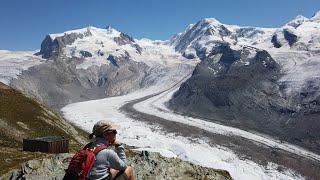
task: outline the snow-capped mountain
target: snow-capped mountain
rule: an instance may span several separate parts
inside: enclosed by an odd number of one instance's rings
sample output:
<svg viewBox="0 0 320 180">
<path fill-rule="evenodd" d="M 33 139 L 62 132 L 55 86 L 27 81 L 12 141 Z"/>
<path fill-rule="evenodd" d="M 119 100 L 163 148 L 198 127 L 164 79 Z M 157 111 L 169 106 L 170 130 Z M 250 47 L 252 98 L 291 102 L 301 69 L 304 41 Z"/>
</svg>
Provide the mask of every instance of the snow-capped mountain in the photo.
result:
<svg viewBox="0 0 320 180">
<path fill-rule="evenodd" d="M 131 37 L 108 26 L 106 29 L 101 29 L 93 27 L 88 27 L 82 29 L 70 31 L 60 34 L 52 34 L 48 35 L 42 43 L 40 53 L 44 58 L 48 58 L 59 55 L 59 53 L 63 53 L 69 57 L 84 57 L 101 56 L 106 55 L 117 52 L 117 54 L 124 54 L 126 50 L 132 52 L 141 54 L 141 47 L 135 43 L 135 40 Z"/>
<path fill-rule="evenodd" d="M 141 56 L 141 47 L 135 43 L 134 39 L 127 35 L 109 27 L 106 29 L 102 29 L 91 27 L 83 29 L 65 32 L 66 33 L 47 35 L 41 45 L 41 49 L 38 55 L 48 60 L 38 66 L 30 67 L 27 71 L 23 71 L 21 75 L 11 81 L 10 85 L 15 88 L 26 92 L 36 97 L 51 107 L 58 109 L 69 103 L 124 94 L 139 89 L 146 75 L 149 68 L 145 63 L 132 60 L 131 54 L 138 54 L 135 56 Z"/>
<path fill-rule="evenodd" d="M 320 11 L 313 16 L 313 17 L 309 19 L 305 17 L 301 16 L 298 16 L 294 19 L 279 29 L 276 30 L 272 37 L 271 41 L 276 48 L 286 48 L 294 50 L 318 51 L 320 51 L 320 22 L 319 17 Z"/>
<path fill-rule="evenodd" d="M 130 57 L 131 60 L 138 62 L 143 62 L 149 64 L 153 62 L 160 63 L 166 59 L 181 60 L 185 59 L 171 47 L 167 46 L 165 41 L 154 41 L 147 39 L 138 40 L 109 26 L 105 29 L 93 27 L 89 27 L 77 30 L 68 31 L 63 33 L 47 35 L 41 45 L 41 50 L 37 54 L 47 59 L 54 59 L 60 56 L 67 58 L 75 57 L 84 59 L 83 63 L 77 67 L 85 69 L 93 65 L 99 66 L 103 64 L 108 64 L 111 62 L 105 61 L 105 57 L 111 55 L 115 57 Z"/>
<path fill-rule="evenodd" d="M 35 96 L 50 106 L 58 109 L 68 103 L 120 95 L 129 93 L 156 82 L 155 79 L 148 77 L 155 68 L 160 75 L 159 69 L 168 63 L 178 64 L 182 61 L 187 60 L 179 53 L 174 51 L 172 47 L 166 45 L 161 41 L 152 41 L 147 39 L 137 40 L 125 34 L 110 27 L 103 29 L 92 27 L 83 28 L 83 29 L 68 31 L 64 33 L 47 35 L 41 45 L 41 50 L 36 55 L 41 59 L 48 59 L 43 64 L 33 67 L 28 70 L 23 72 L 19 77 L 14 79 L 10 82 L 11 86 Z"/>
<path fill-rule="evenodd" d="M 320 11 L 318 11 L 318 12 L 314 14 L 310 20 L 313 22 L 320 22 Z"/>
<path fill-rule="evenodd" d="M 222 42 L 230 44 L 232 47 L 236 48 L 240 46 L 252 46 L 263 49 L 271 49 L 276 48 L 297 50 L 318 51 L 320 50 L 320 40 L 319 42 L 320 33 L 319 12 L 309 19 L 302 16 L 299 16 L 282 27 L 280 28 L 269 28 L 247 27 L 242 27 L 235 25 L 229 25 L 223 24 L 213 18 L 207 18 L 194 24 L 190 24 L 183 32 L 177 34 L 171 38 L 168 44 L 174 47 L 178 52 L 183 53 L 186 58 L 193 58 L 197 56 L 203 60 L 210 52 L 213 47 L 218 43 L 218 44 Z"/>
<path fill-rule="evenodd" d="M 197 56 L 203 60 L 195 69 L 191 78 L 186 81 L 175 94 L 170 102 L 170 107 L 174 110 L 184 114 L 189 114 L 219 121 L 225 124 L 265 133 L 307 148 L 319 153 L 318 145 L 320 128 L 320 124 L 317 122 L 320 110 L 320 93 L 319 89 L 320 77 L 319 69 L 320 65 L 320 45 L 319 40 L 320 34 L 319 12 L 309 19 L 299 16 L 282 27 L 273 29 L 253 28 L 249 29 L 235 26 L 225 25 L 213 19 L 206 19 L 188 27 L 186 31 L 175 36 L 170 41 L 173 46 L 187 57 L 193 57 Z M 274 62 L 276 68 L 268 68 L 268 61 Z M 249 33 L 240 34 L 244 31 Z"/>
<path fill-rule="evenodd" d="M 206 18 L 206 19 L 199 21 L 195 24 L 190 24 L 185 31 L 177 34 L 170 39 L 169 44 L 175 47 L 176 50 L 183 54 L 187 57 L 192 58 L 198 56 L 203 59 L 208 55 L 213 47 L 218 43 L 228 43 L 231 45 L 252 45 L 257 44 L 263 42 L 266 38 L 271 36 L 275 31 L 275 29 L 269 28 L 239 27 L 241 26 L 223 24 L 215 19 L 211 18 Z"/>
<path fill-rule="evenodd" d="M 318 62 L 320 49 L 320 29 L 319 12 L 309 19 L 302 16 L 298 16 L 280 28 L 269 28 L 243 27 L 223 24 L 212 18 L 208 18 L 197 22 L 188 26 L 186 30 L 173 36 L 168 43 L 178 51 L 188 58 L 198 57 L 203 60 L 208 57 L 213 50 L 221 44 L 225 43 L 229 44 L 232 49 L 239 50 L 249 47 L 268 51 L 275 60 L 280 65 L 283 76 L 279 80 L 283 89 L 283 95 L 290 99 L 290 104 L 298 104 L 293 99 L 303 91 L 310 89 L 310 84 L 316 84 L 320 76 L 317 70 L 320 67 Z M 316 90 L 311 97 L 298 99 L 315 99 L 319 94 Z M 314 85 L 311 86 L 314 90 Z"/>
</svg>

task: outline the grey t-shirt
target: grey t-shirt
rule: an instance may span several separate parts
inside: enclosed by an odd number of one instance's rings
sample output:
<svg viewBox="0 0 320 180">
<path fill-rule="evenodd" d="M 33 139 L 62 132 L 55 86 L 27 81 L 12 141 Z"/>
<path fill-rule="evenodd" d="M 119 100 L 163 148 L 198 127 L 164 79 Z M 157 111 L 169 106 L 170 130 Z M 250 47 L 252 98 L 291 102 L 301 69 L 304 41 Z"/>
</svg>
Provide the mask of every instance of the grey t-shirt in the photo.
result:
<svg viewBox="0 0 320 180">
<path fill-rule="evenodd" d="M 99 152 L 96 157 L 96 159 L 90 173 L 89 178 L 91 180 L 100 180 L 107 179 L 109 175 L 109 168 L 115 169 L 118 170 L 124 170 L 127 168 L 126 161 L 126 156 L 124 151 L 124 147 L 121 145 L 116 148 L 116 152 L 111 149 L 104 149 Z M 97 137 L 90 147 L 91 148 L 96 147 L 102 145 L 108 145 L 109 143 L 106 139 L 99 137 Z"/>
</svg>

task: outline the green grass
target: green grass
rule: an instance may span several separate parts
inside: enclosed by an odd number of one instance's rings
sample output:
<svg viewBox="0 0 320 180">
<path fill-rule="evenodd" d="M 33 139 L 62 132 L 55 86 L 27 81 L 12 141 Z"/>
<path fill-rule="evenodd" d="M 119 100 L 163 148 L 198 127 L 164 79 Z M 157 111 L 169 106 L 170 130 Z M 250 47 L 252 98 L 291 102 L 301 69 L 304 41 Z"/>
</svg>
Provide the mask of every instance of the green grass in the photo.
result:
<svg viewBox="0 0 320 180">
<path fill-rule="evenodd" d="M 25 95 L 15 90 L 9 88 L 0 83 L 0 150 L 0 162 L 4 162 L 0 166 L 0 174 L 3 174 L 14 168 L 17 168 L 22 163 L 35 158 L 40 158 L 49 156 L 51 154 L 35 152 L 22 152 L 22 143 L 24 138 L 28 138 L 44 136 L 63 136 L 70 139 L 70 152 L 74 152 L 84 145 L 83 144 L 89 141 L 87 137 L 88 133 L 80 129 L 69 124 L 62 118 L 44 106 L 36 100 Z"/>
</svg>

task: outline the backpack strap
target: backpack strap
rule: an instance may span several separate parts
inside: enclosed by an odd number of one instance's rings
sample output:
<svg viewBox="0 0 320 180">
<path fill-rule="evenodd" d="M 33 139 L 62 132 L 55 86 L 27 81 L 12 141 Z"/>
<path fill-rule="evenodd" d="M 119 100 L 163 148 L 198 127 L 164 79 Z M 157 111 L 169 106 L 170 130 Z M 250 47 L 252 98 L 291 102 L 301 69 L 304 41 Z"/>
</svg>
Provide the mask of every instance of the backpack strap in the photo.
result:
<svg viewBox="0 0 320 180">
<path fill-rule="evenodd" d="M 93 152 L 96 156 L 101 150 L 106 149 L 109 147 L 105 145 L 101 145 L 101 146 L 96 147 L 93 151 Z M 111 180 L 112 176 L 110 170 L 110 168 L 108 168 L 109 175 L 109 179 Z"/>
<path fill-rule="evenodd" d="M 90 147 L 93 143 L 94 142 L 89 142 L 91 143 L 86 144 L 83 149 L 84 150 L 91 148 Z"/>
<path fill-rule="evenodd" d="M 96 147 L 93 152 L 96 156 L 101 150 L 109 148 L 105 145 L 101 145 L 101 146 Z"/>
<path fill-rule="evenodd" d="M 106 149 L 109 147 L 105 145 L 101 145 L 101 146 L 94 147 L 93 151 L 96 156 L 101 150 Z M 94 142 L 89 142 L 91 143 L 86 144 L 83 149 L 84 150 L 86 150 L 90 148 L 93 143 Z"/>
</svg>

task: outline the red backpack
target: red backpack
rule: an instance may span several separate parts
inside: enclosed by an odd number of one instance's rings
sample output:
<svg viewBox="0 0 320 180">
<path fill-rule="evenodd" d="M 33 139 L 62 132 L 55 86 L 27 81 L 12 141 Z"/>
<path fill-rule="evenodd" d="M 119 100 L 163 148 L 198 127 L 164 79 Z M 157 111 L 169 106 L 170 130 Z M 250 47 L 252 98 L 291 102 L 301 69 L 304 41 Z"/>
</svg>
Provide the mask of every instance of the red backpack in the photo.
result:
<svg viewBox="0 0 320 180">
<path fill-rule="evenodd" d="M 98 153 L 102 150 L 107 148 L 108 147 L 104 145 L 96 147 L 94 150 L 92 150 L 88 148 L 93 143 L 88 143 L 84 148 L 84 149 L 76 153 L 72 158 L 69 164 L 68 168 L 64 177 L 63 180 L 84 180 L 89 178 L 90 172 L 95 161 L 95 158 Z"/>
</svg>

